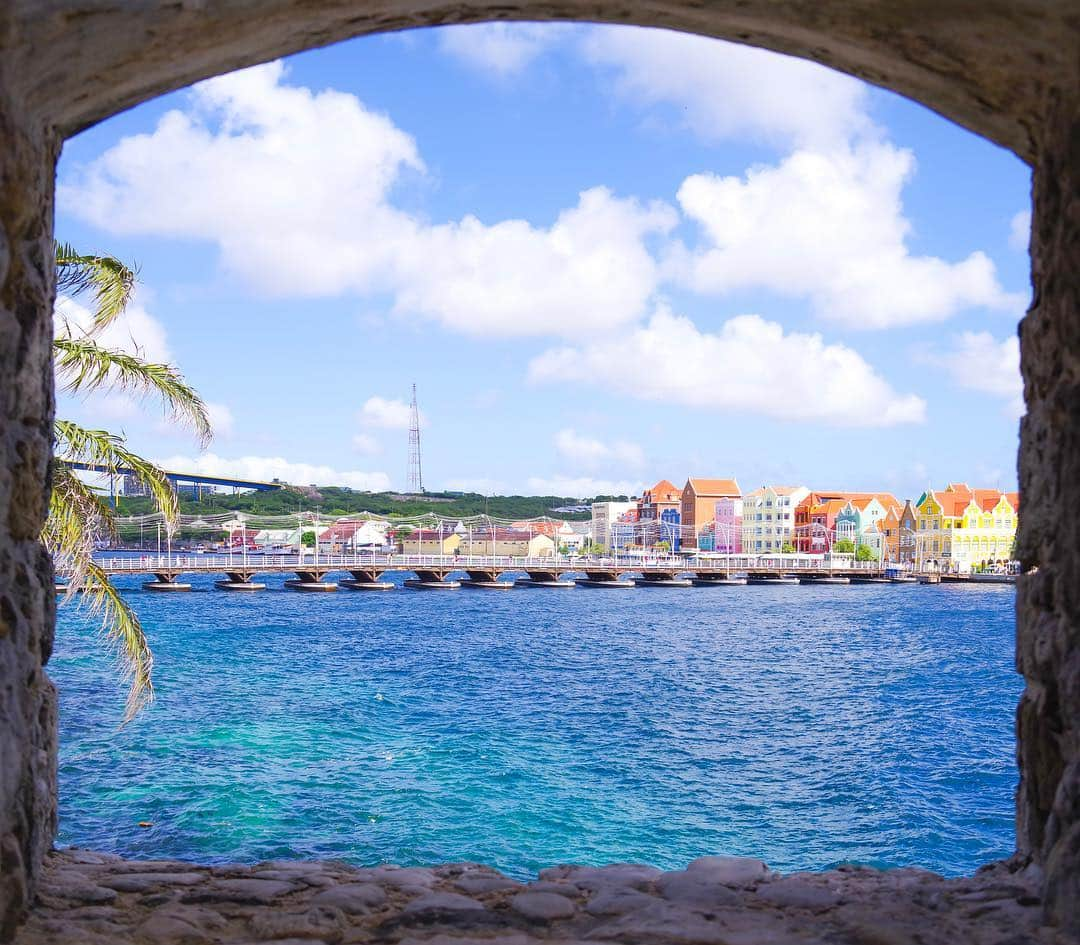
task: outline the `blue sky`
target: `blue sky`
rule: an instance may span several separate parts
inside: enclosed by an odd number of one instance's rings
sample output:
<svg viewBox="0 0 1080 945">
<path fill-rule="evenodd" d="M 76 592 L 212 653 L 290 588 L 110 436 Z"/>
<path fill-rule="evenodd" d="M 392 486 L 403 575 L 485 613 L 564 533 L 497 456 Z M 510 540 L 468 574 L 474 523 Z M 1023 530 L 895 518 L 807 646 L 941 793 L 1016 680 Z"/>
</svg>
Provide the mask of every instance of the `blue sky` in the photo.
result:
<svg viewBox="0 0 1080 945">
<path fill-rule="evenodd" d="M 221 78 L 147 103 L 68 141 L 59 168 L 57 234 L 87 251 L 108 251 L 140 265 L 141 285 L 127 320 L 105 340 L 177 363 L 212 406 L 219 434 L 205 453 L 148 407 L 117 397 L 59 401 L 67 416 L 125 431 L 133 448 L 178 468 L 376 489 L 406 485 L 408 387 L 416 382 L 424 418 L 425 483 L 428 487 L 577 495 L 634 490 L 659 478 L 737 475 L 746 490 L 768 482 L 917 493 L 928 484 L 956 480 L 1012 489 L 1021 403 L 1015 330 L 1030 295 L 1026 243 L 1029 171 L 1018 159 L 911 102 L 808 63 L 701 38 L 632 28 L 498 24 L 368 37 Z M 58 312 L 78 321 L 78 300 L 61 300 Z"/>
</svg>

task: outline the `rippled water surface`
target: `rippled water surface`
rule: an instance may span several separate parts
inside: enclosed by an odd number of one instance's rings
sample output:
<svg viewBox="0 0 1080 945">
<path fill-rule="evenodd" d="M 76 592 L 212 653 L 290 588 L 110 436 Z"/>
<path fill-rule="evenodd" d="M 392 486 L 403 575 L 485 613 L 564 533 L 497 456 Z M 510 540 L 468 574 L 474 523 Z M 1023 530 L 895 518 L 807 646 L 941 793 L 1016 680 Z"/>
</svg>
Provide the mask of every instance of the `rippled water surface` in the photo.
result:
<svg viewBox="0 0 1080 945">
<path fill-rule="evenodd" d="M 559 862 L 643 861 L 671 869 L 707 853 L 754 854 L 780 869 L 821 868 L 847 860 L 880 865 L 920 864 L 953 875 L 1012 851 L 1013 711 L 1021 686 L 1012 666 L 1014 592 L 1011 587 L 885 586 L 478 592 L 296 594 L 272 578 L 268 592 L 226 595 L 199 578 L 191 594 L 157 595 L 125 583 L 155 645 L 158 699 L 151 709 L 121 731 L 122 691 L 93 631 L 69 607 L 62 610 L 51 671 L 61 690 L 60 841 L 137 856 L 250 861 L 274 857 L 339 857 L 357 863 L 480 860 L 520 876 Z"/>
</svg>

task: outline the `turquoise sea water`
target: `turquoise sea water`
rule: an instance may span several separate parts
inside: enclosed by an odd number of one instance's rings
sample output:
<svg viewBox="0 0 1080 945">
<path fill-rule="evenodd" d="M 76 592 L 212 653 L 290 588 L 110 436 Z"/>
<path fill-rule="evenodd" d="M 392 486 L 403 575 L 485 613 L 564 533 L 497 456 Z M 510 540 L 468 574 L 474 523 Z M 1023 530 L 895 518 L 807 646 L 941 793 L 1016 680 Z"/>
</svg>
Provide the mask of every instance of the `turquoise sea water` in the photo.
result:
<svg viewBox="0 0 1080 945">
<path fill-rule="evenodd" d="M 219 592 L 199 577 L 191 594 L 152 595 L 134 579 L 121 581 L 148 629 L 156 654 L 157 702 L 131 725 L 118 730 L 124 694 L 93 630 L 69 607 L 62 610 L 50 670 L 61 691 L 60 842 L 139 856 L 248 861 L 277 857 L 337 857 L 357 863 L 480 860 L 520 877 L 560 862 L 642 861 L 673 869 L 704 853 L 757 854 L 778 869 L 824 868 L 847 860 L 885 866 L 917 863 L 951 875 L 1012 852 L 1013 711 L 1021 686 L 1013 667 L 1013 588 L 888 586 L 611 590 L 296 594 L 271 577 L 269 591 L 248 595 Z"/>
</svg>

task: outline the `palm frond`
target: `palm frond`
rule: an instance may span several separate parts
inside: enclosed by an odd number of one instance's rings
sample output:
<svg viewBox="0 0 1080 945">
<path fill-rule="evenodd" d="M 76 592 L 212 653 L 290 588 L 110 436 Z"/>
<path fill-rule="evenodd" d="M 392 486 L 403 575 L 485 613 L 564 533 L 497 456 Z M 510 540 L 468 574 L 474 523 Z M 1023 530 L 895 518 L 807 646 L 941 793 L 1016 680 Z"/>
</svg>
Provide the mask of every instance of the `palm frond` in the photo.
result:
<svg viewBox="0 0 1080 945">
<path fill-rule="evenodd" d="M 42 541 L 55 560 L 69 571 L 73 579 L 68 585 L 68 596 L 74 593 L 91 560 L 95 541 L 102 538 L 115 539 L 117 534 L 114 516 L 102 500 L 63 463 L 55 463 L 53 471 L 53 486 L 50 498 L 49 514 L 42 532 Z"/>
<path fill-rule="evenodd" d="M 98 564 L 91 562 L 82 583 L 81 606 L 101 619 L 101 630 L 110 644 L 116 648 L 125 677 L 130 681 L 123 722 L 128 722 L 144 707 L 153 701 L 154 693 L 152 680 L 153 656 L 140 621 L 120 593 L 109 581 L 107 576 Z"/>
<path fill-rule="evenodd" d="M 167 364 L 148 362 L 134 355 L 103 347 L 91 338 L 54 338 L 55 362 L 66 391 L 89 393 L 104 387 L 115 387 L 145 395 L 153 393 L 159 395 L 173 419 L 192 428 L 204 447 L 212 437 L 212 429 L 206 405 L 196 391 L 190 387 L 176 368 Z"/>
<path fill-rule="evenodd" d="M 146 485 L 156 506 L 163 516 L 169 529 L 175 526 L 179 512 L 178 499 L 164 471 L 153 463 L 127 449 L 122 437 L 100 430 L 89 430 L 68 420 L 54 420 L 56 451 L 61 459 L 90 464 L 106 472 L 130 474 Z"/>
<path fill-rule="evenodd" d="M 89 334 L 93 335 L 102 330 L 120 316 L 130 301 L 137 274 L 136 270 L 127 266 L 115 257 L 104 255 L 85 255 L 77 253 L 70 244 L 55 242 L 56 279 L 58 291 L 76 294 L 84 292 L 92 292 L 95 301 L 94 322 Z"/>
<path fill-rule="evenodd" d="M 64 465 L 58 463 L 54 470 L 49 515 L 41 538 L 56 562 L 68 572 L 66 602 L 79 592 L 79 606 L 101 618 L 101 631 L 117 652 L 126 678 L 130 680 L 124 718 L 125 723 L 153 699 L 152 672 L 153 656 L 139 620 L 92 557 L 95 539 L 105 536 L 115 537 L 115 525 L 110 511 L 95 494 Z"/>
</svg>

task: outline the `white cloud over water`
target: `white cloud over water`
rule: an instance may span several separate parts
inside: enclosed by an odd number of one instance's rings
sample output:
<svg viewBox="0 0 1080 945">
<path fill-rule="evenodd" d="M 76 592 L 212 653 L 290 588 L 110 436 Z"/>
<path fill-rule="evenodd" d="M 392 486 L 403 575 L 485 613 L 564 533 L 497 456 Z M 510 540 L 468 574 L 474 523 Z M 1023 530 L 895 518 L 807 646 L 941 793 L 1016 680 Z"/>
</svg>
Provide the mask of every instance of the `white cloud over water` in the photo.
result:
<svg viewBox="0 0 1080 945">
<path fill-rule="evenodd" d="M 819 334 L 785 333 L 782 326 L 756 315 L 742 315 L 726 321 L 716 333 L 702 332 L 689 320 L 661 307 L 646 325 L 616 338 L 583 346 L 553 349 L 534 359 L 529 372 L 535 382 L 590 383 L 640 399 L 714 410 L 733 410 L 785 420 L 817 421 L 840 426 L 882 427 L 924 421 L 926 404 L 918 395 L 897 393 L 857 352 L 841 344 L 827 344 Z"/>
<path fill-rule="evenodd" d="M 901 191 L 916 167 L 912 153 L 888 143 L 865 143 L 826 152 L 798 150 L 775 165 L 754 166 L 741 176 L 694 175 L 684 180 L 677 197 L 685 215 L 699 224 L 702 240 L 677 263 L 682 280 L 699 292 L 723 294 L 743 289 L 766 289 L 783 296 L 809 298 L 820 316 L 856 328 L 877 328 L 947 319 L 965 307 L 984 306 L 1019 313 L 1025 300 L 1002 290 L 992 261 L 979 250 L 956 262 L 912 253 L 908 247 L 912 226 L 903 213 Z"/>
<path fill-rule="evenodd" d="M 443 27 L 437 30 L 439 49 L 482 73 L 502 77 L 517 75 L 552 46 L 567 29 L 563 24 L 493 22 Z"/>
<path fill-rule="evenodd" d="M 671 106 L 681 121 L 705 140 L 750 139 L 781 146 L 835 146 L 872 127 L 866 112 L 868 88 L 862 82 L 818 64 L 748 46 L 672 31 L 626 27 L 594 27 L 587 33 L 582 46 L 585 59 L 614 77 L 614 89 L 620 100 L 638 109 L 660 104 Z"/>
<path fill-rule="evenodd" d="M 950 350 L 929 359 L 934 364 L 945 369 L 958 386 L 1002 399 L 1006 413 L 1012 417 L 1022 416 L 1025 411 L 1020 363 L 1019 338 L 1014 334 L 999 341 L 989 331 L 974 332 L 968 331 L 955 336 Z"/>
<path fill-rule="evenodd" d="M 548 477 L 530 477 L 527 481 L 527 494 L 582 498 L 590 498 L 600 495 L 640 495 L 643 488 L 643 482 L 632 480 L 603 479 L 588 477 L 578 477 L 560 474 Z"/>
<path fill-rule="evenodd" d="M 411 405 L 400 400 L 388 399 L 378 396 L 372 396 L 365 401 L 359 412 L 359 418 L 361 423 L 367 426 L 391 430 L 405 430 L 409 428 L 411 421 Z"/>
<path fill-rule="evenodd" d="M 193 86 L 190 108 L 165 113 L 152 132 L 126 137 L 59 185 L 59 199 L 67 211 L 109 232 L 211 240 L 219 247 L 223 266 L 260 292 L 285 297 L 331 296 L 346 292 L 389 292 L 399 316 L 423 316 L 469 334 L 554 335 L 604 330 L 640 318 L 658 281 L 658 267 L 644 244 L 647 237 L 669 231 L 678 220 L 671 206 L 620 198 L 601 186 L 588 189 L 547 228 L 515 218 L 487 224 L 472 216 L 435 225 L 394 205 L 391 192 L 408 176 L 425 172 L 414 139 L 353 95 L 286 85 L 284 67 L 279 61 L 210 80 Z"/>
<path fill-rule="evenodd" d="M 229 458 L 209 452 L 195 456 L 181 454 L 156 458 L 155 462 L 167 469 L 209 476 L 264 481 L 280 480 L 286 483 L 299 486 L 318 485 L 344 486 L 363 491 L 385 491 L 391 489 L 391 481 L 387 473 L 336 469 L 331 466 L 293 462 L 283 457 L 248 456 Z"/>
<path fill-rule="evenodd" d="M 638 444 L 626 441 L 604 442 L 597 438 L 580 434 L 575 430 L 568 428 L 557 432 L 554 438 L 555 451 L 563 458 L 584 469 L 595 469 L 607 466 L 616 467 L 640 467 L 644 462 L 644 452 Z"/>
</svg>

